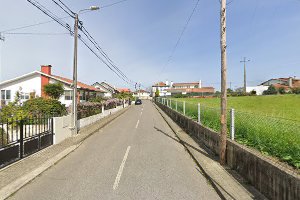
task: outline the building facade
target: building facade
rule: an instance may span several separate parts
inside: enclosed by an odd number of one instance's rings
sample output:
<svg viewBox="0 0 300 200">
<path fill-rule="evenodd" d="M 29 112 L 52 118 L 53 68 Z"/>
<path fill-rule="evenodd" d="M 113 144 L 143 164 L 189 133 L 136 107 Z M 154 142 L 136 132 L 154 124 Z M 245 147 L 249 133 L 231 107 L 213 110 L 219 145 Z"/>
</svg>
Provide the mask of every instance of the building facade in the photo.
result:
<svg viewBox="0 0 300 200">
<path fill-rule="evenodd" d="M 26 101 L 31 98 L 42 97 L 46 97 L 46 94 L 44 92 L 44 86 L 48 84 L 57 83 L 61 83 L 64 89 L 64 93 L 59 99 L 60 102 L 68 107 L 72 102 L 72 97 L 73 91 L 72 86 L 73 80 L 59 76 L 57 76 L 52 74 L 52 65 L 41 65 L 41 71 L 35 71 L 0 83 L 1 97 L 1 106 L 7 105 L 9 102 L 13 102 L 16 98 L 16 94 L 19 93 L 20 97 L 20 103 Z M 78 90 L 78 99 L 81 103 L 85 101 L 92 97 L 100 96 L 104 96 L 104 91 L 88 85 L 81 82 L 78 82 L 77 86 Z"/>
</svg>

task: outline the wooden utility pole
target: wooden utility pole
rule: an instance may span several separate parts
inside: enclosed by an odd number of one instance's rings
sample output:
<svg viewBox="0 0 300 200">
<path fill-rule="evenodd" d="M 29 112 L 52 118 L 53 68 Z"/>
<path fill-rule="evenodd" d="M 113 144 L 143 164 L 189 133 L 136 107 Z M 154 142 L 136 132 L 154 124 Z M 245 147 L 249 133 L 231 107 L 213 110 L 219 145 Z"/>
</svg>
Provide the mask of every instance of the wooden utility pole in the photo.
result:
<svg viewBox="0 0 300 200">
<path fill-rule="evenodd" d="M 249 62 L 251 60 L 246 60 L 246 57 L 244 57 L 244 58 L 241 62 L 240 60 L 241 64 L 243 61 L 244 65 L 244 93 L 248 92 L 246 90 L 246 62 Z"/>
<path fill-rule="evenodd" d="M 226 42 L 226 0 L 221 0 L 220 21 L 220 28 L 221 42 L 220 40 L 221 46 L 221 119 L 220 117 L 221 124 L 220 145 L 220 163 L 221 165 L 225 165 L 226 161 L 226 151 L 227 131 L 227 111 L 226 113 L 227 107 L 227 84 L 226 86 L 227 78 L 227 74 L 226 47 L 227 49 Z"/>
</svg>

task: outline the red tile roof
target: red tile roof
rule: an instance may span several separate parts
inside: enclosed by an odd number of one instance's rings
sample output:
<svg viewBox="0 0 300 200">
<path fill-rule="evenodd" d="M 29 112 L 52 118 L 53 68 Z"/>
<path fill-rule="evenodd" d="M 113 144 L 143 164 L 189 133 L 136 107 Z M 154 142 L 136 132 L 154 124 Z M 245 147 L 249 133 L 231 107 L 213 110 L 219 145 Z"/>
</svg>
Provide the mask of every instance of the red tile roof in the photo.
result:
<svg viewBox="0 0 300 200">
<path fill-rule="evenodd" d="M 173 83 L 173 85 L 174 87 L 179 86 L 184 86 L 195 85 L 199 85 L 199 82 L 192 82 L 190 83 Z"/>
<path fill-rule="evenodd" d="M 98 92 L 105 92 L 101 90 L 92 86 L 88 85 L 78 81 L 77 84 L 79 87 L 87 90 Z M 64 77 L 54 75 L 50 75 L 53 77 L 59 80 L 61 80 L 70 84 L 74 83 L 73 82 L 72 80 Z"/>
<path fill-rule="evenodd" d="M 171 89 L 167 89 L 168 92 L 180 92 L 195 93 L 203 93 L 201 92 L 208 93 L 214 93 L 214 88 L 212 87 L 203 87 L 201 88 L 181 88 L 177 89 L 173 88 Z"/>
<path fill-rule="evenodd" d="M 159 82 L 154 85 L 153 86 L 163 87 L 164 86 L 168 86 L 163 82 Z"/>
<path fill-rule="evenodd" d="M 118 88 L 117 90 L 120 92 L 126 92 L 130 93 L 132 91 L 128 88 Z"/>
</svg>

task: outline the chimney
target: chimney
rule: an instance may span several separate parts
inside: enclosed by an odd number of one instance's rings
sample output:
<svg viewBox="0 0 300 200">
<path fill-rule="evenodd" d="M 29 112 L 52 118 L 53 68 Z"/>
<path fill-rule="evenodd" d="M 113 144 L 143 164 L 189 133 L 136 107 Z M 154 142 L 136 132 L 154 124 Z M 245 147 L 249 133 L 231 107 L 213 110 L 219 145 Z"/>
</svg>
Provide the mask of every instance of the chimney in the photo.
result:
<svg viewBox="0 0 300 200">
<path fill-rule="evenodd" d="M 44 86 L 48 84 L 49 84 L 50 80 L 50 78 L 43 75 L 41 75 L 41 96 L 43 97 L 47 97 L 47 96 L 44 91 Z M 48 75 L 51 75 L 51 67 L 53 66 L 49 65 L 42 65 L 41 68 L 41 72 Z"/>
<path fill-rule="evenodd" d="M 203 81 L 199 80 L 199 88 L 202 88 L 202 82 Z"/>
<path fill-rule="evenodd" d="M 293 78 L 291 77 L 289 77 L 288 84 L 289 87 L 293 87 L 292 81 L 293 83 Z"/>
<path fill-rule="evenodd" d="M 52 66 L 50 65 L 42 65 L 41 68 L 41 72 L 46 74 L 51 75 L 51 70 Z"/>
</svg>

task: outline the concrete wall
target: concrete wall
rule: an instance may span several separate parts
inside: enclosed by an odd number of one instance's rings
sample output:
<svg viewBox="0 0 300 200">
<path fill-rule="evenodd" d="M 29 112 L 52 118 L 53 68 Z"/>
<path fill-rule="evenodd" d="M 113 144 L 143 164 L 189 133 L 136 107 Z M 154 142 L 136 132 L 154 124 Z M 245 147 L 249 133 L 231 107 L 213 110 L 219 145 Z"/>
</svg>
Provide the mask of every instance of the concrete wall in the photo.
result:
<svg viewBox="0 0 300 200">
<path fill-rule="evenodd" d="M 227 165 L 231 168 L 235 170 L 247 180 L 263 194 L 269 199 L 284 200 L 300 199 L 300 177 L 299 172 L 294 171 L 266 156 L 264 156 L 257 151 L 251 149 L 239 144 L 227 138 Z M 189 118 L 159 103 L 156 104 L 183 129 L 188 133 L 202 142 L 208 147 L 217 155 L 219 154 L 219 134 L 201 125 Z"/>
<path fill-rule="evenodd" d="M 60 143 L 61 142 L 65 139 L 72 136 L 72 132 L 71 128 L 72 126 L 71 115 L 67 115 L 67 116 L 58 117 L 54 117 L 53 121 L 54 125 L 53 123 L 54 141 L 53 139 L 54 144 Z"/>
<path fill-rule="evenodd" d="M 88 117 L 78 120 L 78 122 L 79 130 L 84 127 L 94 123 L 103 118 L 120 110 L 124 107 L 122 106 L 116 106 L 118 107 L 108 110 L 104 110 L 104 112 L 99 114 Z M 125 108 L 126 107 L 129 105 L 125 104 Z"/>
<path fill-rule="evenodd" d="M 61 142 L 67 138 L 72 136 L 72 128 L 71 130 L 72 124 L 72 120 L 71 115 L 67 115 L 67 116 L 58 117 L 54 117 L 54 123 L 53 127 L 54 135 L 54 144 L 60 143 Z M 118 107 L 108 110 L 104 110 L 104 112 L 97 115 L 95 115 L 85 118 L 78 120 L 77 122 L 79 129 L 80 130 L 85 127 L 89 126 L 98 122 L 102 119 L 110 115 L 115 113 L 120 110 L 123 109 L 123 106 L 116 106 Z M 124 108 L 128 106 L 129 105 L 125 103 Z"/>
</svg>

